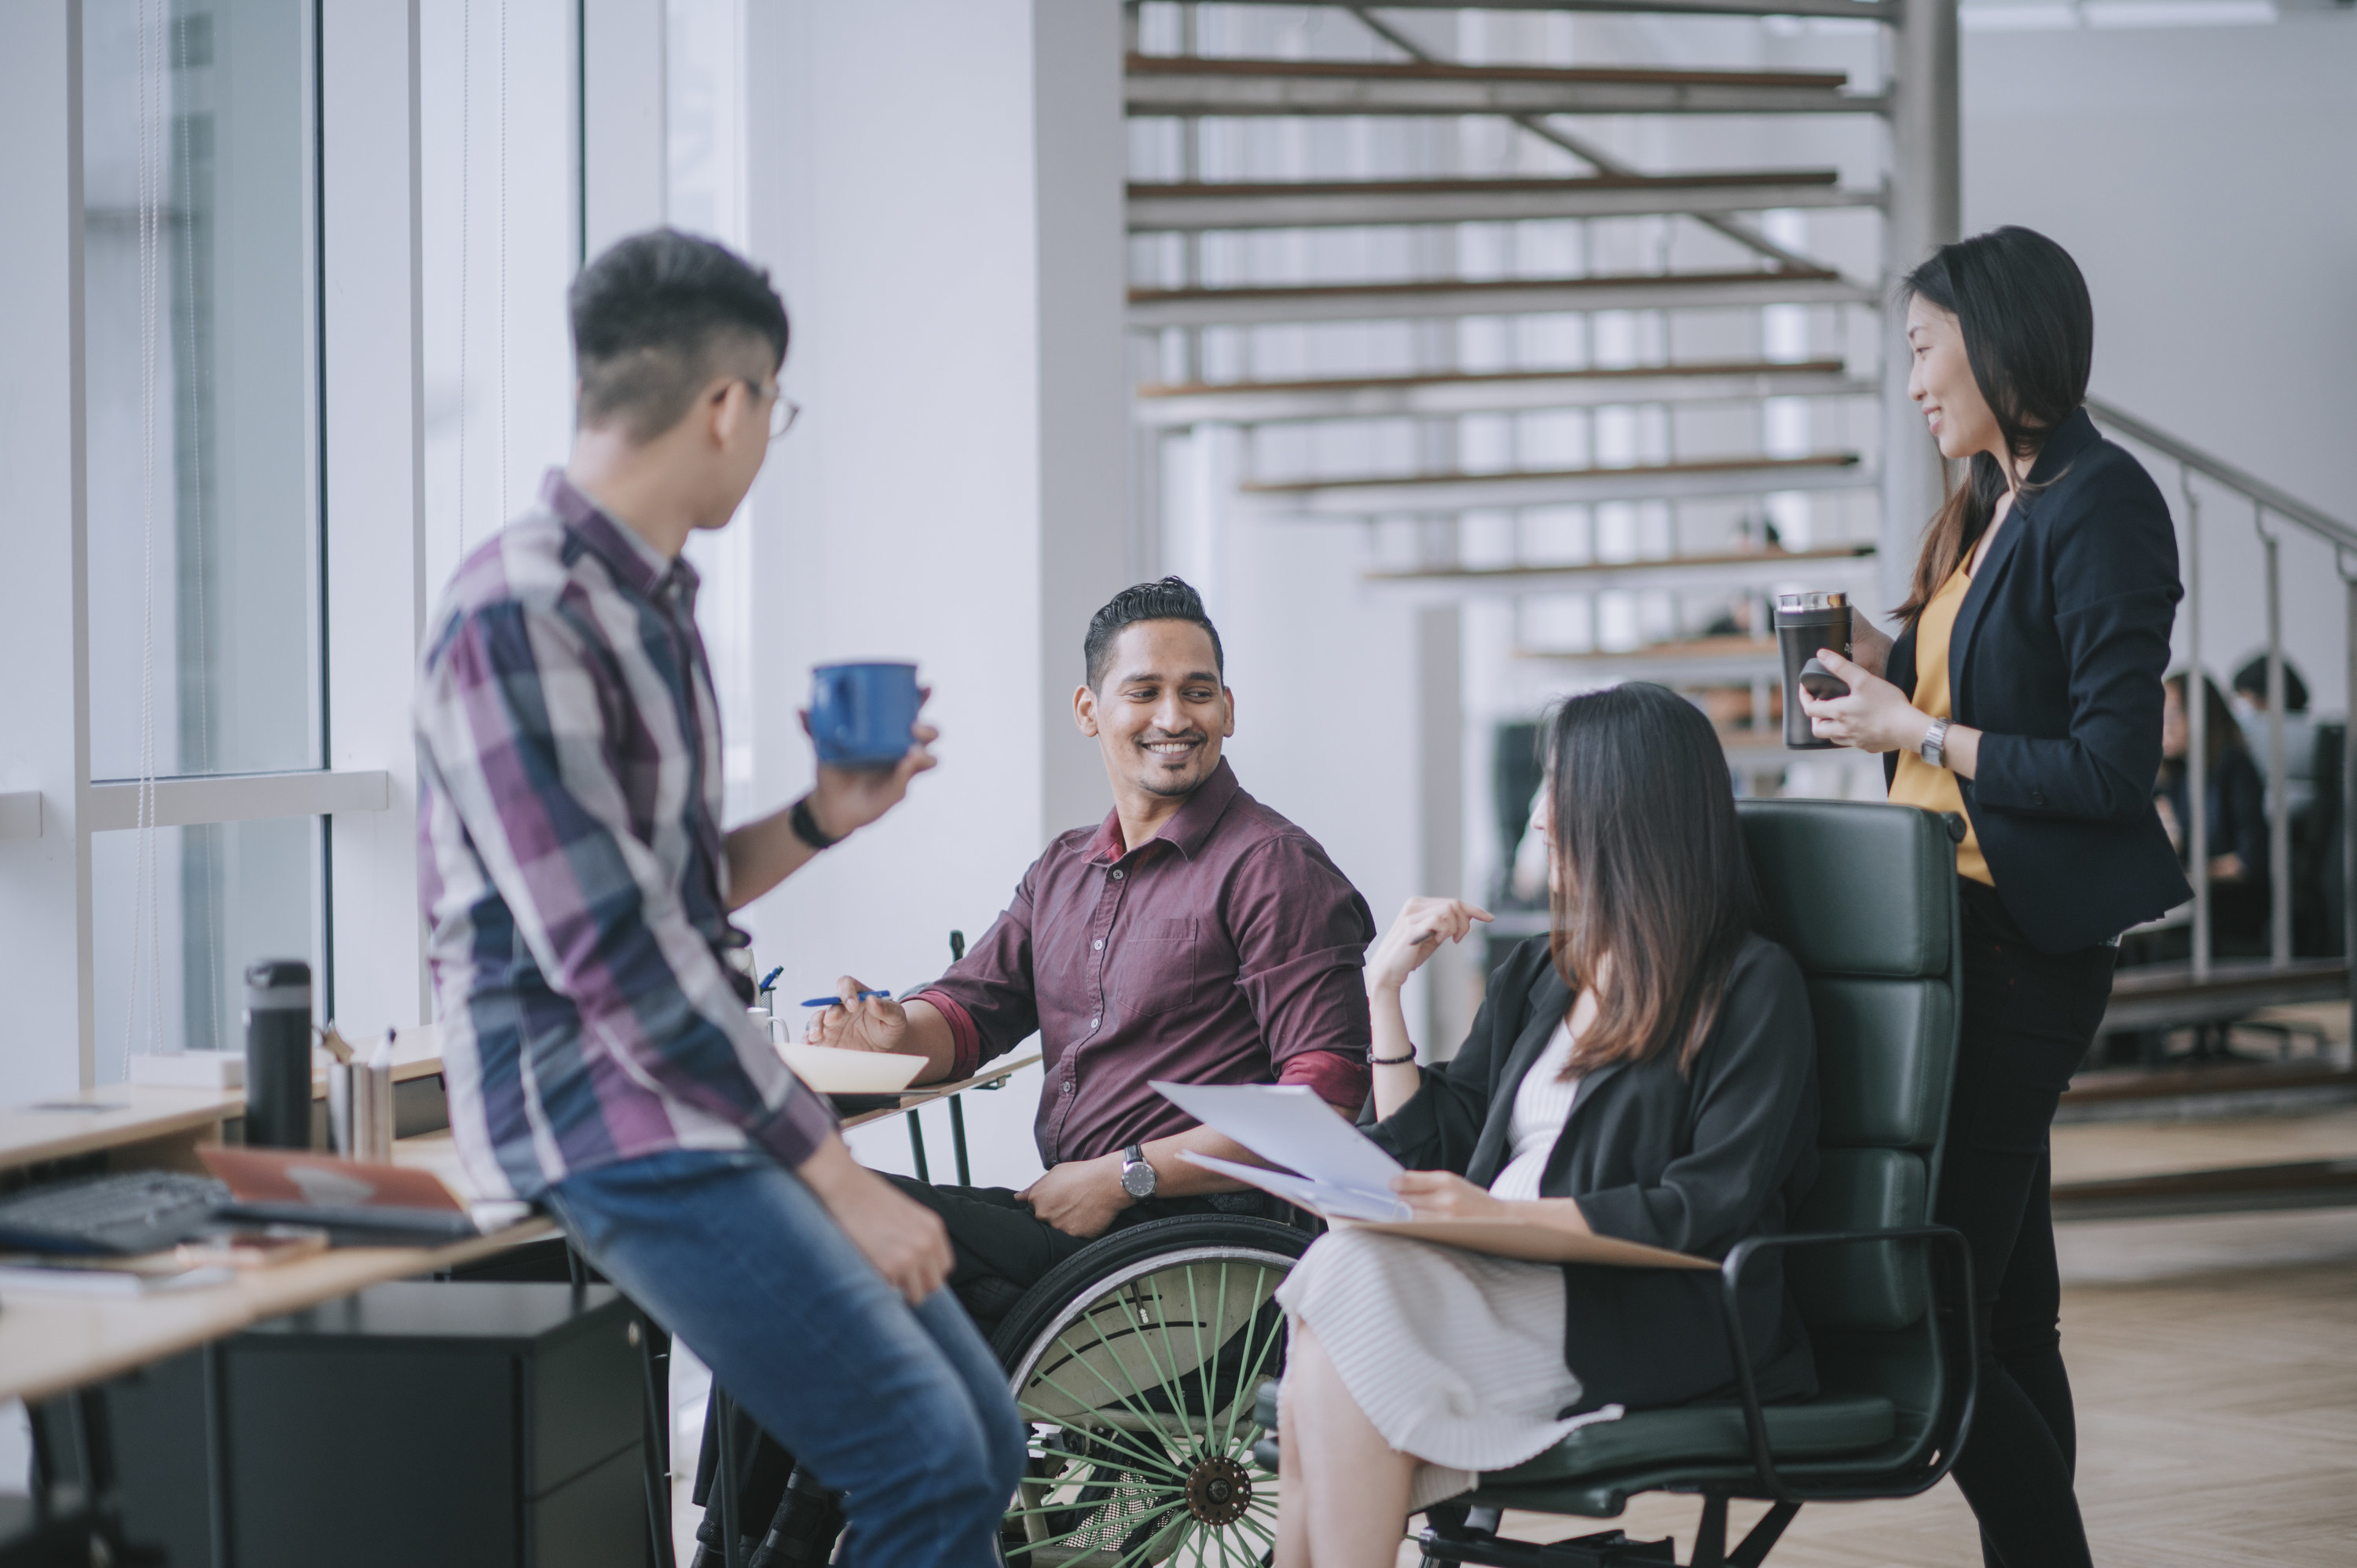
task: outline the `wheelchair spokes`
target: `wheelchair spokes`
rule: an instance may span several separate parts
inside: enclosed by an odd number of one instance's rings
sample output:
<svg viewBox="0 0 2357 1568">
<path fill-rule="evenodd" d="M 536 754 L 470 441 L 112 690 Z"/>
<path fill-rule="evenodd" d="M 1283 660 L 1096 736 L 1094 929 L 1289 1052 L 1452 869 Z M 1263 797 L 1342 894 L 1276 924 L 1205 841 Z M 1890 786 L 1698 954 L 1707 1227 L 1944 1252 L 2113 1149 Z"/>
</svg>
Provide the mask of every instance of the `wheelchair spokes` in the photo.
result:
<svg viewBox="0 0 2357 1568">
<path fill-rule="evenodd" d="M 1253 1390 L 1283 1369 L 1284 1318 L 1273 1296 L 1291 1260 L 1213 1255 L 1170 1261 L 1107 1285 L 1072 1313 L 1030 1359 L 1016 1398 L 1034 1434 L 1033 1458 L 1008 1522 L 1007 1561 L 1018 1568 L 1138 1568 L 1168 1563 L 1198 1568 L 1243 1568 L 1265 1560 L 1275 1541 L 1275 1482 L 1250 1453 L 1262 1430 L 1251 1411 Z"/>
</svg>

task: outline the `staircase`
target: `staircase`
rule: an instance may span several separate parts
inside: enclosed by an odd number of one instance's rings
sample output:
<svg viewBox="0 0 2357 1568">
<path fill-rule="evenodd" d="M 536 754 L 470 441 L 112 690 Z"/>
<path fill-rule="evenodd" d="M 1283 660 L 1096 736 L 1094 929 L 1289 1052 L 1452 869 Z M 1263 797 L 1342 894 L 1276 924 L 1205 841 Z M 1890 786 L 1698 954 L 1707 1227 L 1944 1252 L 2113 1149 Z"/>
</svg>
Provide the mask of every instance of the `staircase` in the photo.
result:
<svg viewBox="0 0 2357 1568">
<path fill-rule="evenodd" d="M 1514 619 L 1513 656 L 1555 687 L 1646 677 L 1692 691 L 1733 687 L 1723 737 L 1768 789 L 1781 773 L 1767 595 L 1797 585 L 1850 588 L 1863 605 L 1895 602 L 1900 560 L 1938 497 L 1938 473 L 1903 392 L 1903 350 L 1886 310 L 1895 275 L 1955 230 L 1954 0 L 1572 0 L 1499 6 L 1479 26 L 1432 4 L 1311 9 L 1307 26 L 1280 27 L 1271 5 L 1134 5 L 1125 91 L 1133 134 L 1131 327 L 1141 345 L 1135 415 L 1149 492 L 1162 435 L 1211 424 L 1237 428 L 1251 456 L 1226 503 L 1257 527 L 1300 518 L 1367 520 L 1367 584 L 1428 603 L 1501 606 Z M 1290 341 L 1347 324 L 1412 324 L 1414 369 L 1322 376 L 1254 374 L 1272 331 Z M 1798 16 L 1879 29 L 1864 70 L 1693 66 L 1679 56 L 1767 52 L 1768 30 L 1807 27 Z M 1747 150 L 1778 125 L 1839 126 L 1810 139 L 1839 156 L 1734 166 L 1675 156 L 1688 128 L 1708 122 L 1710 143 Z M 1254 148 L 1311 143 L 1340 119 L 1382 150 L 1340 178 L 1301 156 L 1254 156 Z M 1523 540 L 1520 518 L 1580 510 L 1587 537 L 1567 548 Z M 1569 618 L 1593 627 L 1639 597 L 1645 633 L 1566 640 L 1548 629 Z M 1511 549 L 1468 545 L 1467 517 L 1516 517 Z M 1285 462 L 1274 455 L 1354 446 L 1376 463 Z M 1806 242 L 1817 214 L 1846 220 L 1832 254 Z M 1405 521 L 1415 542 L 1405 562 L 1376 539 Z M 1468 347 L 1480 336 L 1511 347 L 1476 359 Z M 1479 34 L 1485 59 L 1462 59 L 1461 41 Z M 1504 263 L 1467 266 L 1485 248 Z"/>
<path fill-rule="evenodd" d="M 1137 347 L 1134 419 L 1150 534 L 1164 441 L 1196 431 L 1232 431 L 1242 458 L 1217 502 L 1244 529 L 1362 520 L 1359 580 L 1372 593 L 1508 623 L 1520 693 L 1656 679 L 1703 699 L 1750 789 L 1880 797 L 1878 768 L 1844 782 L 1845 752 L 1796 760 L 1781 746 L 1769 595 L 1792 587 L 1847 588 L 1867 608 L 1896 604 L 1943 478 L 1905 391 L 1906 354 L 1889 304 L 1898 275 L 1958 231 L 1955 0 L 1493 0 L 1476 14 L 1425 0 L 1374 6 L 1132 4 L 1125 99 L 1133 124 L 1128 322 Z M 2294 953 L 2285 812 L 2276 813 L 2272 948 L 2266 959 L 2212 960 L 2199 784 L 2189 961 L 2122 973 L 2110 1028 L 2219 1024 L 2262 1007 L 2350 996 L 2348 961 L 2312 942 Z M 2112 407 L 2091 403 L 2096 420 L 2175 489 L 2188 573 L 2189 662 L 2201 665 L 2200 543 L 2205 495 L 2265 550 L 2268 646 L 2281 650 L 2279 543 L 2327 550 L 2350 586 L 2350 677 L 2357 692 L 2357 530 Z M 2072 1195 L 2088 1215 L 2351 1201 L 2351 1177 L 2267 1168 L 2190 1187 Z M 2357 1090 L 2357 1070 L 2318 1059 L 2270 1069 L 2223 1066 L 2216 1088 Z M 2332 903 L 2357 908 L 2357 840 L 2338 835 Z M 2345 752 L 2330 785 L 2339 821 L 2357 819 L 2357 750 Z M 2159 1079 L 2131 1086 L 2088 1081 L 2081 1100 L 2147 1097 Z M 2279 802 L 2287 778 L 2279 744 L 2259 761 Z"/>
</svg>

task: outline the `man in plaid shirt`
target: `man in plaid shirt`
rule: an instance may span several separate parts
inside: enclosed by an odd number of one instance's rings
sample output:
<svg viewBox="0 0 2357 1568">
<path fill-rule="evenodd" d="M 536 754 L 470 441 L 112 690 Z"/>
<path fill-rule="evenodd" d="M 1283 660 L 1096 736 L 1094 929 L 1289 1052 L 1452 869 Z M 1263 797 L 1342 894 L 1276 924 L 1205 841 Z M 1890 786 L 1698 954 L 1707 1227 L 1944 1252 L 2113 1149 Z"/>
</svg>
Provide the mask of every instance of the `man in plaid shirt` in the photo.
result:
<svg viewBox="0 0 2357 1568">
<path fill-rule="evenodd" d="M 908 756 L 889 772 L 819 768 L 817 788 L 791 808 L 724 834 L 718 714 L 694 614 L 698 575 L 680 553 L 692 532 L 727 524 L 792 413 L 778 388 L 789 325 L 767 277 L 716 244 L 661 230 L 622 241 L 586 269 L 570 292 L 579 412 L 571 460 L 546 478 L 539 502 L 463 562 L 433 618 L 416 695 L 422 883 L 454 1131 L 471 1174 L 486 1192 L 546 1202 L 597 1266 L 711 1364 L 719 1383 L 847 1504 L 864 1563 L 985 1565 L 1024 1458 L 1024 1434 L 996 1362 L 943 1283 L 952 1257 L 940 1219 L 851 1159 L 826 1100 L 796 1081 L 747 1012 L 752 989 L 725 959 L 745 941 L 727 916 L 901 800 L 935 732 L 918 725 Z"/>
</svg>

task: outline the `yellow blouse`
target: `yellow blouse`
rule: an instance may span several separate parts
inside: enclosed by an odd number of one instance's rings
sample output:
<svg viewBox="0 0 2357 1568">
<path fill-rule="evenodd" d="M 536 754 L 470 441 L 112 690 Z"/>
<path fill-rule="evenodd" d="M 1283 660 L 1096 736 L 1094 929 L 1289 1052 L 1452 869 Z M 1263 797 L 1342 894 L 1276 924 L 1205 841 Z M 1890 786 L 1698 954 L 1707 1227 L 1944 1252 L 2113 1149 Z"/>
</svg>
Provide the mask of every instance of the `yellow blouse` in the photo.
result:
<svg viewBox="0 0 2357 1568">
<path fill-rule="evenodd" d="M 1916 627 L 1914 707 L 1935 718 L 1953 718 L 1949 686 L 1949 647 L 1955 618 L 1972 580 L 1962 564 L 1920 614 Z M 1889 793 L 1889 800 L 1938 812 L 1956 812 L 1967 822 L 1966 834 L 1956 849 L 1957 875 L 1991 886 L 1995 885 L 1963 801 L 1956 776 L 1945 768 L 1933 767 L 1913 751 L 1901 750 Z"/>
</svg>

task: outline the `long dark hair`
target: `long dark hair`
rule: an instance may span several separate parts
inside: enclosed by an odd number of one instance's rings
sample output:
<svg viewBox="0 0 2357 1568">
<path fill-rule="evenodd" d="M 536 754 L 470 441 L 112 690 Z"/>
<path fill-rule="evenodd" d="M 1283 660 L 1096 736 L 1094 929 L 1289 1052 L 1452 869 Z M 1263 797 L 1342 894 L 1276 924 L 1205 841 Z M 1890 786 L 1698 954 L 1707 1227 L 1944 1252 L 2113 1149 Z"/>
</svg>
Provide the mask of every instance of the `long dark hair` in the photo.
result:
<svg viewBox="0 0 2357 1568">
<path fill-rule="evenodd" d="M 2084 400 L 2092 362 L 2093 314 L 2083 275 L 2069 253 L 2055 242 L 2029 229 L 2008 226 L 1943 246 L 1902 280 L 1900 304 L 1918 297 L 1957 318 L 1973 376 L 2016 460 L 2026 459 Z M 2009 481 L 1993 455 L 1975 453 L 1925 532 L 1907 601 L 1894 613 L 1910 622 L 1965 559 L 1986 528 Z"/>
<path fill-rule="evenodd" d="M 1554 714 L 1545 738 L 1555 883 L 1551 901 L 1551 950 L 1557 972 L 1576 993 L 1609 962 L 1609 985 L 1598 997 L 1598 1015 L 1577 1042 L 1570 1070 L 1581 1073 L 1613 1061 L 1640 1061 L 1674 1047 L 1684 1073 L 1717 1020 L 1728 972 L 1758 915 L 1753 872 L 1735 811 L 1726 756 L 1709 721 L 1692 704 L 1660 684 L 1632 682 L 1568 699 Z"/>
</svg>

